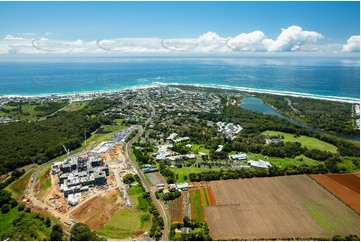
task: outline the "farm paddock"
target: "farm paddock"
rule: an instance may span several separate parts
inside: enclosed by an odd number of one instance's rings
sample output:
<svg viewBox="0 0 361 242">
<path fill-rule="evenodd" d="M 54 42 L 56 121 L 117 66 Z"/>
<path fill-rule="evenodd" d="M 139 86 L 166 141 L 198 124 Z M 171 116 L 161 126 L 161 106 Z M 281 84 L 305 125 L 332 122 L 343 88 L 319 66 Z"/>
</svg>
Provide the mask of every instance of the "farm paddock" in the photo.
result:
<svg viewBox="0 0 361 242">
<path fill-rule="evenodd" d="M 267 178 L 257 178 L 238 180 L 214 181 L 210 182 L 211 189 L 215 197 L 216 202 L 216 206 L 208 206 L 206 209 L 206 216 L 212 238 L 218 240 L 244 239 L 248 240 L 259 239 L 315 238 L 332 236 L 337 234 L 342 235 L 354 234 L 359 236 L 360 232 L 360 219 L 358 214 L 348 207 L 309 177 L 305 175 L 298 175 L 296 176 L 291 176 Z"/>
<path fill-rule="evenodd" d="M 359 173 L 350 173 L 346 174 L 329 174 L 325 175 L 319 174 L 315 175 L 311 175 L 311 177 L 333 194 L 347 204 L 352 208 L 358 213 L 360 213 L 360 182 Z"/>
</svg>

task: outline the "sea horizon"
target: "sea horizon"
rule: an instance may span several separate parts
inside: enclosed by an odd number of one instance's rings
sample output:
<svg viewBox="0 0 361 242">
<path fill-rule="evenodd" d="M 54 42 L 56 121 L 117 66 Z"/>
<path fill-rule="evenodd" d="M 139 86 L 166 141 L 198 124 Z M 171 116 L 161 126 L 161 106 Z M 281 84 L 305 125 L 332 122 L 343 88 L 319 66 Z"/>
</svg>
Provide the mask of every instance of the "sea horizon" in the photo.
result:
<svg viewBox="0 0 361 242">
<path fill-rule="evenodd" d="M 264 93 L 287 96 L 291 96 L 354 103 L 358 103 L 360 99 L 359 73 L 360 69 L 359 60 L 355 58 L 343 59 L 306 58 L 298 59 L 280 57 L 266 58 L 232 58 L 219 59 L 211 58 L 157 58 L 153 59 L 141 58 L 125 58 L 120 61 L 98 62 L 54 62 L 50 63 L 38 62 L 31 63 L 27 62 L 0 62 L 0 69 L 4 70 L 0 73 L 0 97 L 31 97 L 57 95 L 70 95 L 100 93 L 109 93 L 131 89 L 146 88 L 164 85 L 188 85 L 211 88 L 230 89 L 251 93 Z"/>
</svg>

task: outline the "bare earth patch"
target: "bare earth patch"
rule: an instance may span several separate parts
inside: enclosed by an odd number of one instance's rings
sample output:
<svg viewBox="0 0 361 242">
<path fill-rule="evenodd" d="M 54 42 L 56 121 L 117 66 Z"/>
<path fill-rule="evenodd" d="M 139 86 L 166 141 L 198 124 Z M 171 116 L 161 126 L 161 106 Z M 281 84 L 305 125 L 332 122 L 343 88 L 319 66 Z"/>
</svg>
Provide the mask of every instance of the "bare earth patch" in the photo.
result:
<svg viewBox="0 0 361 242">
<path fill-rule="evenodd" d="M 300 175 L 296 176 L 291 176 L 267 178 L 257 178 L 238 180 L 216 181 L 210 182 L 211 186 L 216 202 L 216 206 L 210 206 L 206 208 L 206 217 L 209 225 L 212 238 L 220 240 L 239 239 L 245 239 L 250 240 L 254 239 L 293 238 L 304 238 L 332 236 L 337 234 L 342 235 L 354 234 L 359 235 L 360 231 L 359 215 L 340 201 L 309 177 L 305 175 Z"/>
<path fill-rule="evenodd" d="M 90 200 L 85 203 L 80 205 L 80 207 L 73 211 L 70 216 L 78 222 L 84 223 L 88 225 L 93 230 L 97 230 L 102 229 L 104 225 L 111 217 L 114 213 L 121 209 L 122 199 L 119 195 L 119 191 L 115 189 L 108 191 L 108 194 L 98 196 Z"/>
</svg>

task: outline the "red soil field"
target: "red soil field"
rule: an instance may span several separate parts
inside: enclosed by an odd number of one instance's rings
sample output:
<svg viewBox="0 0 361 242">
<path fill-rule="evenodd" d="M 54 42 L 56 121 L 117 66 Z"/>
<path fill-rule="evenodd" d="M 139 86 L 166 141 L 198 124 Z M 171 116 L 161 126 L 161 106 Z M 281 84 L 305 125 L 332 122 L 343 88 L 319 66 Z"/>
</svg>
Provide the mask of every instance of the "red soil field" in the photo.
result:
<svg viewBox="0 0 361 242">
<path fill-rule="evenodd" d="M 215 205 L 216 205 L 216 200 L 211 188 L 209 187 L 206 188 L 209 204 L 210 206 Z"/>
<path fill-rule="evenodd" d="M 359 191 L 360 187 L 359 182 L 359 178 L 352 174 L 332 175 L 325 175 L 319 174 L 310 176 L 314 179 L 325 188 L 337 197 L 339 198 L 351 207 L 358 213 L 360 213 L 360 198 Z M 358 179 L 358 185 L 354 184 L 355 182 L 354 178 Z M 358 187 L 358 193 L 353 190 L 357 190 L 357 185 Z"/>
<path fill-rule="evenodd" d="M 329 174 L 325 176 L 327 176 L 339 183 L 353 191 L 359 194 L 360 194 L 360 178 L 353 174 Z"/>
</svg>

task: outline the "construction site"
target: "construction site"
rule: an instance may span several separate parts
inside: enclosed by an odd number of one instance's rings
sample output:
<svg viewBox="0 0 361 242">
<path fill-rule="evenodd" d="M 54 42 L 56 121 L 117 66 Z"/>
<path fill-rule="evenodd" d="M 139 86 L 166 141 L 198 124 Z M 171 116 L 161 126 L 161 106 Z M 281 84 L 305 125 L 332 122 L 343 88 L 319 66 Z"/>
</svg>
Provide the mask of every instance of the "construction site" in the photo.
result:
<svg viewBox="0 0 361 242">
<path fill-rule="evenodd" d="M 123 183 L 122 177 L 127 174 L 137 174 L 131 163 L 124 158 L 124 141 L 126 137 L 131 132 L 130 129 L 117 132 L 110 140 L 101 143 L 90 151 L 70 155 L 69 151 L 64 145 L 64 148 L 68 155 L 65 160 L 52 163 L 50 167 L 46 166 L 39 170 L 37 174 L 32 177 L 30 187 L 31 192 L 25 199 L 28 204 L 44 208 L 49 213 L 70 227 L 77 222 L 90 223 L 92 228 L 98 228 L 104 224 L 110 218 L 109 211 L 114 211 L 124 207 L 131 207 L 134 203 L 128 194 L 127 185 Z M 45 190 L 41 189 L 48 178 L 52 184 Z M 37 179 L 40 172 L 46 172 L 42 178 Z M 101 208 L 107 208 L 107 212 Z M 85 208 L 86 212 L 82 212 Z"/>
</svg>

